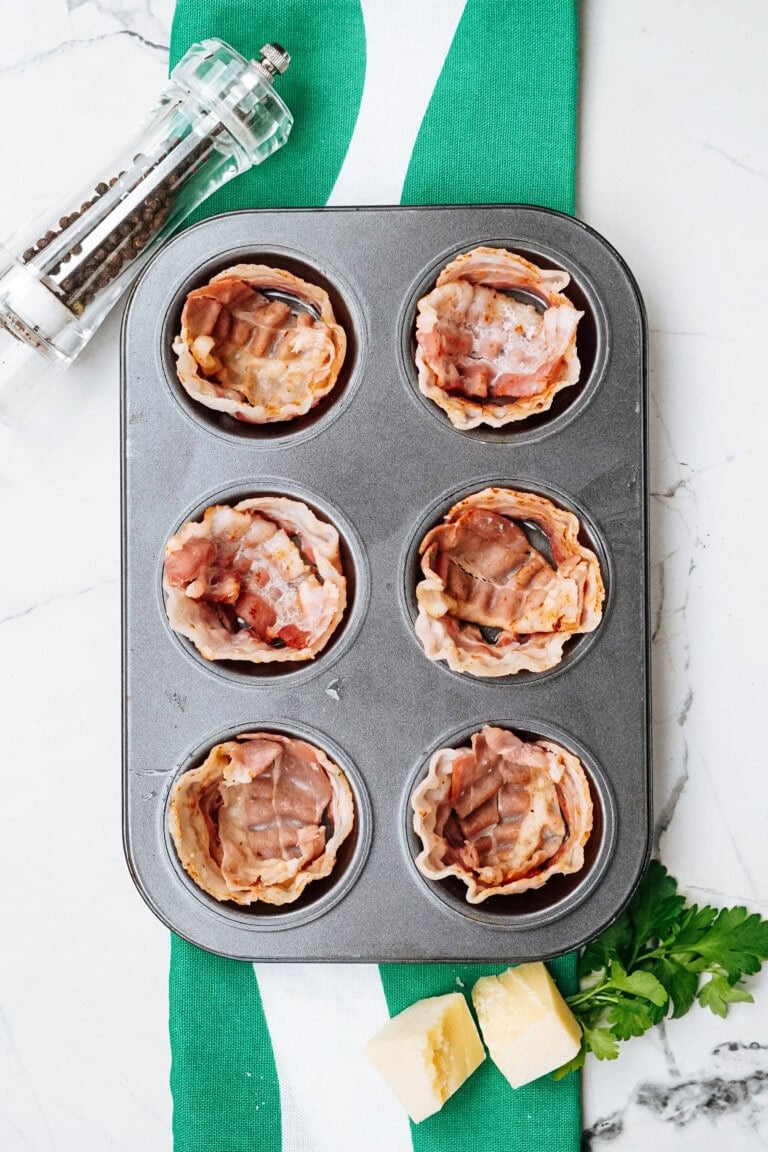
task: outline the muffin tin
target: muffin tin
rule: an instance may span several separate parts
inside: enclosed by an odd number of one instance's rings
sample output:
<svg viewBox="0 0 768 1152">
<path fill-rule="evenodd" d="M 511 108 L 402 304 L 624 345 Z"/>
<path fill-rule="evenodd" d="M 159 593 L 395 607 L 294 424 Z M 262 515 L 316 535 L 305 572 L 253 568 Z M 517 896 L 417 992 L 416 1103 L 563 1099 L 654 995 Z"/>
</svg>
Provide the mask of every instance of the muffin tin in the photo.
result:
<svg viewBox="0 0 768 1152">
<path fill-rule="evenodd" d="M 637 287 L 621 258 L 599 235 L 571 217 L 525 206 L 240 211 L 206 220 L 177 236 L 148 266 L 132 294 L 122 332 L 123 528 L 124 836 L 131 875 L 150 907 L 176 934 L 221 955 L 252 960 L 399 961 L 511 961 L 544 958 L 578 947 L 610 922 L 630 897 L 647 859 L 650 826 L 649 661 L 647 566 L 645 318 Z M 484 680 L 457 674 L 426 658 L 413 630 L 419 540 L 456 500 L 490 484 L 532 490 L 578 513 L 584 541 L 599 557 L 608 595 L 598 631 L 572 639 L 559 666 L 545 673 Z M 335 636 L 313 662 L 301 665 L 212 664 L 167 626 L 161 583 L 163 547 L 182 522 L 213 504 L 266 493 L 299 497 L 339 529 L 351 603 Z M 292 906 L 239 908 L 207 897 L 182 871 L 166 826 L 169 791 L 180 773 L 202 761 L 212 746 L 241 732 L 264 730 L 299 736 L 321 746 L 348 776 L 359 818 L 330 878 L 311 884 Z M 463 744 L 485 722 L 513 728 L 518 734 L 555 739 L 579 756 L 589 777 L 596 817 L 582 872 L 553 879 L 536 891 L 469 906 L 457 881 L 428 882 L 417 870 L 409 800 L 437 747 Z M 415 304 L 454 255 L 482 244 L 511 248 L 542 266 L 566 268 L 573 280 L 566 293 L 585 314 L 578 327 L 581 381 L 557 394 L 552 409 L 518 425 L 459 431 L 418 391 L 413 361 Z M 199 406 L 179 386 L 171 350 L 186 293 L 229 265 L 244 261 L 277 265 L 325 287 L 350 344 L 338 386 L 309 415 L 286 424 L 250 427 Z"/>
</svg>

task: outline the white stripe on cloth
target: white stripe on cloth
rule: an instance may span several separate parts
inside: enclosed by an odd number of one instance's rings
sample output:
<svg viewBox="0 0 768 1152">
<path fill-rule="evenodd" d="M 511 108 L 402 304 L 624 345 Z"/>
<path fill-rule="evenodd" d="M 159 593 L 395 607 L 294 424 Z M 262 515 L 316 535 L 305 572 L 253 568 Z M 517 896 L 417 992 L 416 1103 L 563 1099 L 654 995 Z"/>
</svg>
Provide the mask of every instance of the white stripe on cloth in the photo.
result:
<svg viewBox="0 0 768 1152">
<path fill-rule="evenodd" d="M 363 1045 L 390 1018 L 377 965 L 261 964 L 254 966 L 271 1040 L 279 1083 L 282 1121 L 282 1152 L 413 1152 L 408 1117 L 363 1055 Z"/>
<path fill-rule="evenodd" d="M 399 4 L 378 0 L 360 0 L 366 34 L 366 74 L 360 109 L 348 152 L 327 204 L 336 205 L 395 204 L 399 202 L 414 143 L 467 0 L 400 0 Z"/>
</svg>

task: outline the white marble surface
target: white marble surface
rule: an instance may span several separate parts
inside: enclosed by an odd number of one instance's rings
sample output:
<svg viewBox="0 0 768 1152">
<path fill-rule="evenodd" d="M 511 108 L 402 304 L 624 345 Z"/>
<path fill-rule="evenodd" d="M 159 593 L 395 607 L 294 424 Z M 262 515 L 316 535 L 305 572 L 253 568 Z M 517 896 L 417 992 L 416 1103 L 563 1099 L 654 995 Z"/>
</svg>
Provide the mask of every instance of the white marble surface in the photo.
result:
<svg viewBox="0 0 768 1152">
<path fill-rule="evenodd" d="M 745 904 L 768 915 L 763 769 L 758 752 L 767 634 L 759 521 L 766 478 L 763 271 L 768 257 L 765 222 L 768 145 L 765 134 L 767 9 L 759 0 L 591 1 L 584 4 L 579 214 L 620 248 L 646 295 L 651 337 L 652 558 L 654 593 L 654 728 L 657 837 L 662 858 L 695 900 Z M 120 846 L 119 593 L 117 318 L 113 317 L 53 393 L 23 444 L 0 445 L 0 660 L 2 671 L 0 750 L 6 797 L 0 809 L 3 879 L 0 891 L 0 1147 L 5 1152 L 167 1151 L 171 1144 L 166 995 L 168 938 L 132 888 Z M 0 232 L 7 233 L 110 155 L 110 140 L 126 136 L 165 77 L 170 6 L 166 0 L 6 0 L 0 54 Z M 768 1145 L 768 977 L 751 980 L 756 1005 L 736 1005 L 725 1022 L 700 1009 L 626 1046 L 615 1064 L 590 1063 L 584 1076 L 586 1147 L 595 1151 L 756 1149 Z"/>
</svg>

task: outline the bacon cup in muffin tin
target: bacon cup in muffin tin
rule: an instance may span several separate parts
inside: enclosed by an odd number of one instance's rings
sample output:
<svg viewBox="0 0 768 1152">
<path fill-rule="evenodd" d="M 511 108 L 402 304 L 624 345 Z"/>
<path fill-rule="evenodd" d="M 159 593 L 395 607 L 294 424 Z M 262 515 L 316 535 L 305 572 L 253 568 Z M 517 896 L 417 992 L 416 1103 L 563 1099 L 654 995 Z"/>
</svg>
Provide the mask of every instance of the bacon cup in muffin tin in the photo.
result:
<svg viewBox="0 0 768 1152">
<path fill-rule="evenodd" d="M 181 864 L 195 884 L 217 900 L 249 905 L 259 901 L 276 906 L 294 902 L 311 882 L 331 875 L 339 849 L 355 825 L 353 792 L 340 768 L 320 749 L 302 739 L 258 731 L 214 746 L 201 766 L 183 773 L 173 786 L 169 807 L 169 828 Z"/>
<path fill-rule="evenodd" d="M 597 555 L 579 542 L 580 523 L 574 514 L 533 493 L 494 487 L 473 494 L 453 505 L 440 524 L 430 530 L 419 545 L 423 578 L 415 587 L 418 612 L 414 628 L 430 660 L 445 660 L 452 670 L 476 676 L 497 677 L 525 671 L 540 673 L 560 663 L 566 642 L 576 634 L 592 632 L 601 620 L 605 591 Z M 541 552 L 528 536 L 540 542 Z"/>
<path fill-rule="evenodd" d="M 231 505 L 221 503 L 207 508 L 200 520 L 187 520 L 165 546 L 163 583 L 168 621 L 174 631 L 189 639 L 205 659 L 262 663 L 312 660 L 326 645 L 343 617 L 347 601 L 346 581 L 341 561 L 338 529 L 320 518 L 302 501 L 280 496 L 259 496 Z"/>
<path fill-rule="evenodd" d="M 557 392 L 579 381 L 580 365 L 576 347 L 576 326 L 583 315 L 563 293 L 571 278 L 564 270 L 544 270 L 515 253 L 502 248 L 479 247 L 457 257 L 444 268 L 431 291 L 418 301 L 416 328 L 418 383 L 420 391 L 440 407 L 457 429 L 468 430 L 483 424 L 498 428 L 549 409 Z"/>
<path fill-rule="evenodd" d="M 588 780 L 578 757 L 551 740 L 523 741 L 511 730 L 487 725 L 471 736 L 471 746 L 439 749 L 431 758 L 428 774 L 412 795 L 413 827 L 423 846 L 415 862 L 420 872 L 431 881 L 456 876 L 467 885 L 466 901 L 477 905 L 492 896 L 511 895 L 542 887 L 552 876 L 579 872 L 584 865 L 584 847 L 592 831 L 593 809 Z"/>
<path fill-rule="evenodd" d="M 258 424 L 290 421 L 309 412 L 336 384 L 346 353 L 347 341 L 344 329 L 337 323 L 327 291 L 283 269 L 254 264 L 238 264 L 213 277 L 209 283 L 190 292 L 183 307 L 180 333 L 173 342 L 179 381 L 190 396 L 199 403 L 247 423 Z"/>
</svg>

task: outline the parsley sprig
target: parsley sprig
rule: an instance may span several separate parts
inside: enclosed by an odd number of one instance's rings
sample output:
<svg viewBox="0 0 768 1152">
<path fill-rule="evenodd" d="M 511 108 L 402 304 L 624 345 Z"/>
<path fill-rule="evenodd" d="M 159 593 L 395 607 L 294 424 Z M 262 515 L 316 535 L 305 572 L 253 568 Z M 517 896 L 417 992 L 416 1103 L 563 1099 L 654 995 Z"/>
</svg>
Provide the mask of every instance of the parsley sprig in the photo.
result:
<svg viewBox="0 0 768 1152">
<path fill-rule="evenodd" d="M 768 956 L 768 921 L 740 907 L 722 909 L 687 904 L 685 897 L 677 892 L 677 882 L 658 861 L 652 861 L 630 904 L 621 916 L 583 950 L 579 967 L 582 989 L 566 999 L 582 1028 L 582 1046 L 575 1058 L 555 1073 L 556 1080 L 582 1066 L 589 1051 L 599 1059 L 617 1059 L 620 1041 L 640 1035 L 669 1015 L 677 1019 L 689 1010 L 695 1000 L 723 1018 L 732 1002 L 752 1002 L 753 996 L 743 987 L 743 977 L 756 973 Z"/>
</svg>

